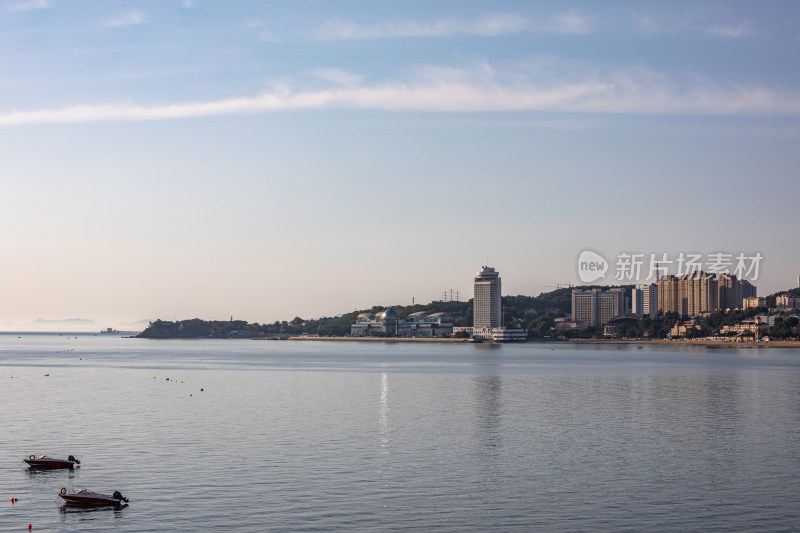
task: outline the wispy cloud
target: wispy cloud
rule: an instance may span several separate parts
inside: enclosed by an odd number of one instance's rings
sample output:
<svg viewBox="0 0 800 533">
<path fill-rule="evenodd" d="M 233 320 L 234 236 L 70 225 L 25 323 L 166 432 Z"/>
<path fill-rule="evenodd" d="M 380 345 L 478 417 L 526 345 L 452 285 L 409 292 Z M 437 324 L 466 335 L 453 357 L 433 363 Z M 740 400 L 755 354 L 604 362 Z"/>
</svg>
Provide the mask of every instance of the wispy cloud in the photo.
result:
<svg viewBox="0 0 800 533">
<path fill-rule="evenodd" d="M 584 16 L 573 10 L 559 15 L 554 18 L 551 28 L 555 33 L 576 34 L 582 34 L 589 33 L 592 29 L 589 20 Z"/>
<path fill-rule="evenodd" d="M 120 13 L 114 17 L 104 21 L 102 25 L 105 27 L 117 27 L 143 24 L 147 22 L 147 15 L 144 11 L 136 10 L 131 10 Z"/>
<path fill-rule="evenodd" d="M 739 38 L 752 35 L 753 31 L 748 22 L 744 20 L 737 23 L 699 23 L 694 20 L 662 17 L 658 18 L 647 15 L 635 17 L 633 24 L 634 30 L 640 33 L 652 35 L 661 34 L 669 35 L 686 34 L 700 34 L 723 38 Z"/>
<path fill-rule="evenodd" d="M 275 33 L 267 30 L 263 30 L 258 33 L 258 41 L 264 43 L 276 43 L 281 41 L 281 38 Z"/>
<path fill-rule="evenodd" d="M 573 10 L 556 16 L 550 19 L 534 20 L 516 13 L 489 14 L 473 19 L 442 18 L 430 21 L 408 20 L 360 24 L 350 21 L 342 20 L 328 21 L 314 36 L 324 40 L 358 40 L 405 37 L 441 37 L 453 35 L 500 36 L 528 31 L 544 31 L 558 33 L 586 33 L 592 28 L 588 20 Z"/>
<path fill-rule="evenodd" d="M 361 75 L 353 74 L 340 69 L 328 68 L 321 68 L 313 71 L 311 74 L 318 79 L 329 82 L 342 87 L 358 87 L 363 78 Z"/>
<path fill-rule="evenodd" d="M 196 1 L 192 0 L 182 0 L 181 5 L 182 8 L 186 9 L 190 9 L 198 7 L 198 5 Z"/>
<path fill-rule="evenodd" d="M 16 12 L 50 8 L 55 4 L 52 0 L 27 0 L 11 4 L 7 6 L 7 11 Z"/>
<path fill-rule="evenodd" d="M 719 37 L 738 38 L 746 36 L 751 33 L 746 22 L 742 21 L 737 25 L 713 25 L 701 28 L 701 30 L 711 35 Z"/>
<path fill-rule="evenodd" d="M 333 69 L 316 70 L 317 79 L 326 79 L 334 85 L 319 89 L 298 89 L 286 84 L 259 95 L 200 102 L 183 102 L 146 106 L 127 103 L 71 106 L 66 108 L 0 113 L 0 126 L 32 124 L 114 121 L 148 121 L 239 114 L 255 114 L 281 111 L 333 109 L 428 112 L 437 113 L 534 112 L 559 112 L 607 114 L 762 115 L 800 115 L 800 93 L 779 91 L 761 87 L 714 83 L 696 77 L 677 82 L 659 73 L 650 71 L 623 71 L 601 77 L 591 75 L 549 83 L 540 83 L 535 80 L 521 80 L 515 76 L 503 76 L 486 67 L 467 70 L 429 68 L 425 75 L 413 81 L 363 84 L 358 76 Z"/>
<path fill-rule="evenodd" d="M 463 24 L 460 32 L 486 36 L 492 36 L 510 34 L 526 31 L 531 25 L 530 19 L 517 14 L 494 14 Z"/>
</svg>

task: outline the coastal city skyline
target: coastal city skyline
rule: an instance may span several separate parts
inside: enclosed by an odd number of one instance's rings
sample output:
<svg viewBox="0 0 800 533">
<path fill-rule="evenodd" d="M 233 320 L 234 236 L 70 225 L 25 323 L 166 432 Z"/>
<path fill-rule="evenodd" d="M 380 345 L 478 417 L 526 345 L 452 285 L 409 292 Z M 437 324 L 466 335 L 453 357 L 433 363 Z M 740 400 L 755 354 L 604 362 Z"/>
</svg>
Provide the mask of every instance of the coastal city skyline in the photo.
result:
<svg viewBox="0 0 800 533">
<path fill-rule="evenodd" d="M 759 297 L 797 286 L 800 258 L 793 236 L 799 224 L 800 73 L 796 72 L 800 10 L 795 2 L 747 3 L 501 2 L 374 3 L 336 2 L 226 4 L 198 1 L 69 4 L 55 0 L 11 0 L 0 3 L 0 140 L 2 152 L 0 325 L 81 317 L 107 326 L 147 319 L 236 318 L 259 322 L 328 316 L 379 305 L 432 301 L 451 288 L 469 300 L 476 265 L 493 265 L 503 274 L 503 295 L 534 295 L 571 284 L 582 286 L 575 258 L 590 249 L 610 262 L 624 254 L 742 254 L 760 258 Z M 613 264 L 598 285 L 632 285 L 646 280 L 616 279 Z"/>
</svg>

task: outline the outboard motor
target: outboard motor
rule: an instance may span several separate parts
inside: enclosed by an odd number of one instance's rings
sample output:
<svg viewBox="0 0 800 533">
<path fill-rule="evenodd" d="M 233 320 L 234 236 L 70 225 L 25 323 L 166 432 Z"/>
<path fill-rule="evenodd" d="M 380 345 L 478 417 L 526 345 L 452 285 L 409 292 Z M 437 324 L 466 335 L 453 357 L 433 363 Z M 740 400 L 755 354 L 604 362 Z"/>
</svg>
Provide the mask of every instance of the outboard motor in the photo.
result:
<svg viewBox="0 0 800 533">
<path fill-rule="evenodd" d="M 73 456 L 71 455 L 69 456 L 68 457 L 68 461 L 78 464 L 80 464 L 80 461 Z"/>
<path fill-rule="evenodd" d="M 119 491 L 114 491 L 112 496 L 116 499 L 119 500 L 126 502 L 126 503 L 130 501 L 127 498 L 123 497 Z"/>
</svg>

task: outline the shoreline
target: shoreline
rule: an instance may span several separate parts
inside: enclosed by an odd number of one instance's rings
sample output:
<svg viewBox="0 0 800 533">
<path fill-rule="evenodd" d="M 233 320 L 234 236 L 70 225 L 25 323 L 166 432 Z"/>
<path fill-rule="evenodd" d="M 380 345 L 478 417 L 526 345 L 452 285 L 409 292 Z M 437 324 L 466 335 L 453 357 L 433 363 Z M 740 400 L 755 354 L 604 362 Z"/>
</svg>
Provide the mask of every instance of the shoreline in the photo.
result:
<svg viewBox="0 0 800 533">
<path fill-rule="evenodd" d="M 676 340 L 661 339 L 641 340 L 619 339 L 572 339 L 568 341 L 552 341 L 552 343 L 559 343 L 563 342 L 575 344 L 631 344 L 664 345 L 697 346 L 717 347 L 742 348 L 800 348 L 800 341 L 784 341 L 746 342 L 721 341 L 706 339 Z"/>
<path fill-rule="evenodd" d="M 678 340 L 657 339 L 645 340 L 621 339 L 576 339 L 562 340 L 558 339 L 544 340 L 537 340 L 503 343 L 491 341 L 483 341 L 484 344 L 583 344 L 592 345 L 596 344 L 619 345 L 664 345 L 687 346 L 701 346 L 735 348 L 800 348 L 800 341 L 735 342 L 728 342 L 704 339 Z M 440 338 L 361 337 L 290 337 L 286 340 L 312 341 L 355 342 L 420 342 L 481 344 L 472 342 L 468 339 Z"/>
<path fill-rule="evenodd" d="M 758 342 L 740 342 L 705 339 L 676 340 L 660 339 L 637 340 L 633 339 L 534 339 L 523 341 L 499 342 L 491 340 L 476 342 L 470 339 L 460 338 L 449 338 L 353 337 L 342 336 L 336 337 L 308 337 L 296 336 L 280 338 L 279 337 L 240 337 L 235 340 L 281 341 L 343 342 L 402 343 L 431 343 L 494 344 L 569 345 L 640 345 L 686 346 L 705 347 L 710 349 L 723 348 L 741 349 L 764 348 L 777 348 L 800 349 L 800 340 L 785 341 L 781 340 Z M 136 336 L 122 338 L 141 338 L 149 340 L 195 340 L 212 339 L 208 337 L 146 337 Z M 221 337 L 214 340 L 227 340 Z"/>
<path fill-rule="evenodd" d="M 315 341 L 354 342 L 407 342 L 454 343 L 480 344 L 471 341 L 470 339 L 456 338 L 422 338 L 414 337 L 410 338 L 396 337 L 289 337 L 285 340 Z"/>
</svg>

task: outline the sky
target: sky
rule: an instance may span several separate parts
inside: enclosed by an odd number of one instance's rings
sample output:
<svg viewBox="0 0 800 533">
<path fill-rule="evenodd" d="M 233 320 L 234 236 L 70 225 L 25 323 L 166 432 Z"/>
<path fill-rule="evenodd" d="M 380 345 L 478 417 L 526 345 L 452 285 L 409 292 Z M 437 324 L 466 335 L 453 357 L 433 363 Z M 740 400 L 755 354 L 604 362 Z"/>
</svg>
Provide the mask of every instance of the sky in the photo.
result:
<svg viewBox="0 0 800 533">
<path fill-rule="evenodd" d="M 799 273 L 800 181 L 800 4 L 794 1 L 736 2 L 333 1 L 214 2 L 205 0 L 126 1 L 0 0 L 0 327 L 14 327 L 38 319 L 84 318 L 108 326 L 145 319 L 237 319 L 260 322 L 329 316 L 367 307 L 431 302 L 451 289 L 470 299 L 474 274 L 486 263 L 500 270 L 505 295 L 536 295 L 564 284 L 580 284 L 576 263 L 580 253 L 589 248 L 613 264 L 620 253 L 761 255 L 757 287 L 761 296 L 796 286 Z"/>
</svg>

